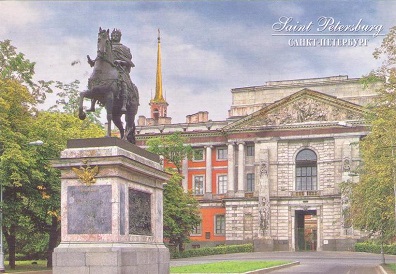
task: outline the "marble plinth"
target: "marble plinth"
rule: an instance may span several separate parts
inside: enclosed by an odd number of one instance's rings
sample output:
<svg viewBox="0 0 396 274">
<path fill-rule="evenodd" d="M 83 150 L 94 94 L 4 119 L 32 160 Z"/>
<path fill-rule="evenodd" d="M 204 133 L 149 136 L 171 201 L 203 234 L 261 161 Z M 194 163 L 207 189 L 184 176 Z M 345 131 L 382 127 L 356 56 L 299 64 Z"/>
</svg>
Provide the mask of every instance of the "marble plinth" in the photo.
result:
<svg viewBox="0 0 396 274">
<path fill-rule="evenodd" d="M 169 273 L 169 252 L 163 243 L 163 184 L 169 179 L 169 175 L 162 170 L 159 157 L 133 145 L 116 138 L 100 138 L 96 139 L 87 139 L 69 140 L 67 149 L 62 152 L 61 159 L 53 162 L 53 166 L 61 170 L 61 243 L 55 250 L 53 254 L 53 273 L 110 273 Z"/>
</svg>

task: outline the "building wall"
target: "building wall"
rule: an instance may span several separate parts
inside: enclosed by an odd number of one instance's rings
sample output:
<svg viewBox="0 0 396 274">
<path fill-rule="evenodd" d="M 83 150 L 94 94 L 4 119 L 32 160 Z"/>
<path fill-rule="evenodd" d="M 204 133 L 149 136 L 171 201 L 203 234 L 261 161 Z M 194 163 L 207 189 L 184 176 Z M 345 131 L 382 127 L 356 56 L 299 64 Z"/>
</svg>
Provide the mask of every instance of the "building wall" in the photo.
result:
<svg viewBox="0 0 396 274">
<path fill-rule="evenodd" d="M 243 175 L 243 189 L 238 189 L 238 181 L 240 176 L 238 163 L 240 144 L 234 146 L 234 155 L 232 159 L 235 165 L 235 190 L 233 194 L 217 195 L 217 174 L 227 174 L 228 157 L 227 161 L 217 159 L 216 154 L 217 148 L 226 146 L 219 144 L 210 148 L 211 162 L 212 195 L 197 196 L 201 204 L 205 226 L 202 237 L 191 237 L 194 242 L 204 246 L 211 241 L 217 242 L 223 240 L 228 243 L 240 243 L 251 242 L 258 239 L 266 240 L 271 239 L 275 250 L 295 250 L 295 220 L 294 215 L 296 210 L 313 210 L 317 212 L 318 220 L 318 250 L 324 250 L 337 248 L 335 242 L 359 238 L 362 234 L 355 232 L 344 233 L 349 229 L 342 226 L 342 196 L 340 188 L 340 182 L 348 180 L 358 181 L 358 178 L 350 176 L 351 169 L 355 168 L 359 165 L 358 150 L 358 142 L 361 134 L 331 134 L 327 136 L 317 136 L 313 134 L 311 138 L 301 137 L 288 137 L 284 139 L 264 139 L 256 138 L 254 142 L 248 140 L 243 143 L 245 154 L 247 145 L 254 145 L 254 156 L 244 156 Z M 306 148 L 313 150 L 317 156 L 318 180 L 317 191 L 309 192 L 295 191 L 295 159 L 298 152 Z M 260 228 L 259 185 L 260 170 L 258 166 L 267 156 L 269 163 L 268 169 L 270 205 L 270 226 L 267 233 Z M 226 232 L 223 237 L 217 238 L 205 239 L 204 231 L 214 231 L 214 216 L 220 212 L 226 216 Z M 204 161 L 198 162 L 189 162 L 189 189 L 191 189 L 193 176 L 198 174 L 207 176 L 207 154 Z M 253 194 L 246 191 L 246 173 L 255 173 L 255 190 Z M 343 172 L 344 158 L 350 159 L 348 171 Z M 214 206 L 208 199 L 222 202 Z M 350 244 L 344 248 L 342 250 L 352 248 Z M 242 191 L 242 197 L 235 194 Z M 205 147 L 205 153 L 209 149 Z"/>
<path fill-rule="evenodd" d="M 348 208 L 347 198 L 341 192 L 340 183 L 347 181 L 358 182 L 359 178 L 353 173 L 360 161 L 358 144 L 361 137 L 367 134 L 367 129 L 359 121 L 349 126 L 349 121 L 341 124 L 337 121 L 328 121 L 316 123 L 312 121 L 270 128 L 222 131 L 230 122 L 224 121 L 207 123 L 166 125 L 160 132 L 155 127 L 147 128 L 140 128 L 140 145 L 144 145 L 144 140 L 157 134 L 167 134 L 177 131 L 182 132 L 194 148 L 203 149 L 204 155 L 201 161 L 185 160 L 183 165 L 184 185 L 185 191 L 194 190 L 194 176 L 204 176 L 204 189 L 202 194 L 196 196 L 200 203 L 203 222 L 200 235 L 193 235 L 191 239 L 193 245 L 202 247 L 223 244 L 254 242 L 257 250 L 296 250 L 296 218 L 298 212 L 316 212 L 317 250 L 350 250 L 354 242 L 362 236 L 360 232 L 345 225 L 343 211 Z M 306 87 L 364 105 L 374 94 L 372 89 L 364 89 L 358 80 L 342 76 L 333 77 L 303 80 L 270 82 L 264 86 L 242 88 L 232 90 L 233 102 L 230 112 L 230 116 L 246 115 Z M 317 154 L 317 189 L 313 191 L 296 191 L 296 154 L 306 147 Z M 217 215 L 225 215 L 225 230 L 223 235 L 215 234 Z M 218 175 L 227 175 L 227 193 L 218 193 Z M 247 191 L 247 174 L 254 174 L 254 191 Z M 219 148 L 226 149 L 227 157 L 219 160 L 217 154 Z M 254 146 L 254 155 L 247 156 L 248 146 Z"/>
<path fill-rule="evenodd" d="M 201 204 L 201 216 L 203 220 L 201 227 L 201 235 L 192 235 L 190 239 L 194 243 L 199 243 L 204 246 L 210 245 L 211 242 L 218 243 L 223 243 L 224 245 L 226 239 L 225 234 L 217 234 L 215 226 L 215 215 L 225 215 L 225 208 L 219 203 L 207 203 L 205 204 Z"/>
</svg>

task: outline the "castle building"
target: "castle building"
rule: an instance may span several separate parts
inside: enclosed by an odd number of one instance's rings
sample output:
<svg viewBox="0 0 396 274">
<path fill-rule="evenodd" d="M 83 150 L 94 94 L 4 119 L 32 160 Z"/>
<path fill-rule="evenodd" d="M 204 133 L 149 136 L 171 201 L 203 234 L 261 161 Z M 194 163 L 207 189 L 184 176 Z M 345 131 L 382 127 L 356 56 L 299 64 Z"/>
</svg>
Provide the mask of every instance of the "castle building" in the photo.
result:
<svg viewBox="0 0 396 274">
<path fill-rule="evenodd" d="M 137 144 L 144 147 L 147 140 L 152 137 L 180 131 L 194 149 L 193 159 L 183 161 L 183 189 L 192 192 L 200 204 L 202 223 L 192 233 L 190 246 L 197 247 L 253 242 L 256 250 L 338 250 L 352 250 L 355 242 L 363 237 L 362 233 L 353 228 L 348 219 L 348 197 L 341 189 L 341 183 L 348 181 L 358 183 L 359 177 L 355 171 L 360 164 L 359 141 L 369 133 L 363 119 L 366 113 L 364 106 L 376 96 L 376 83 L 366 87 L 356 78 L 341 75 L 321 78 L 278 81 L 270 81 L 261 86 L 235 88 L 231 90 L 232 102 L 229 111 L 229 117 L 222 121 L 212 121 L 208 119 L 208 112 L 203 111 L 186 117 L 186 122 L 177 124 L 141 124 L 137 126 Z"/>
</svg>

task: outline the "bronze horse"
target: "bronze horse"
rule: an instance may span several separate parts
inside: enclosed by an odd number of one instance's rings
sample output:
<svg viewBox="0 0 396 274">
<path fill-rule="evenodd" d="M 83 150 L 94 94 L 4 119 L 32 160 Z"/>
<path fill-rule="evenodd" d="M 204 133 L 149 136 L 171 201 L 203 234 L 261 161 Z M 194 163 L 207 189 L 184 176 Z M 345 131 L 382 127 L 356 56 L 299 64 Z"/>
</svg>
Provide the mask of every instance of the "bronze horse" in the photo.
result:
<svg viewBox="0 0 396 274">
<path fill-rule="evenodd" d="M 135 118 L 139 104 L 138 99 L 138 91 L 136 86 L 132 82 L 132 90 L 128 89 L 126 92 L 127 96 L 127 100 L 125 118 L 126 125 L 125 130 L 121 120 L 122 112 L 121 114 L 122 98 L 120 94 L 121 80 L 114 59 L 110 37 L 109 30 L 100 29 L 98 34 L 97 55 L 96 60 L 94 60 L 93 71 L 88 81 L 88 90 L 80 93 L 79 104 L 79 118 L 82 120 L 86 118 L 86 113 L 84 112 L 83 105 L 84 98 L 88 98 L 97 101 L 106 108 L 107 116 L 107 137 L 111 137 L 111 121 L 113 121 L 115 125 L 119 130 L 121 139 L 127 140 L 131 143 L 135 144 Z"/>
</svg>

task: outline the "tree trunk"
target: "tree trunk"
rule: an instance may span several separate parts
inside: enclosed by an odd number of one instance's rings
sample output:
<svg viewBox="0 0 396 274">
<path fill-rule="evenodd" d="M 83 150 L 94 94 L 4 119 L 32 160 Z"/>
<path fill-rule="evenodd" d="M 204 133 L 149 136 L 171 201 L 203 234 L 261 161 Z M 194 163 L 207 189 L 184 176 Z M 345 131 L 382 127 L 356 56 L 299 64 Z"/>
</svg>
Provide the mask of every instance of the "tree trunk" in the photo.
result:
<svg viewBox="0 0 396 274">
<path fill-rule="evenodd" d="M 382 265 L 385 265 L 385 259 L 384 250 L 383 245 L 384 247 L 383 241 L 381 241 L 381 251 L 382 261 Z"/>
<path fill-rule="evenodd" d="M 3 227 L 4 236 L 5 236 L 7 242 L 9 254 L 9 265 L 11 269 L 15 269 L 16 263 L 16 227 L 15 225 L 11 225 L 8 231 L 6 227 Z"/>
<path fill-rule="evenodd" d="M 179 241 L 178 246 L 179 252 L 183 252 L 184 250 L 184 246 L 182 241 Z"/>
<path fill-rule="evenodd" d="M 56 216 L 53 216 L 50 230 L 48 246 L 47 255 L 47 267 L 50 268 L 51 268 L 53 264 L 52 259 L 52 254 L 54 250 L 55 247 L 57 246 L 59 237 L 60 235 L 60 231 L 58 227 L 58 220 Z"/>
</svg>

